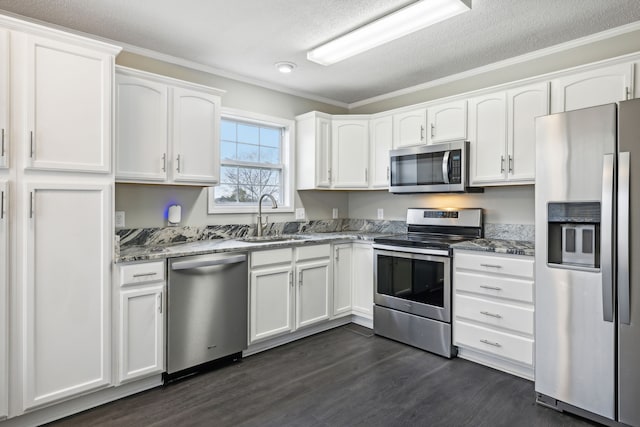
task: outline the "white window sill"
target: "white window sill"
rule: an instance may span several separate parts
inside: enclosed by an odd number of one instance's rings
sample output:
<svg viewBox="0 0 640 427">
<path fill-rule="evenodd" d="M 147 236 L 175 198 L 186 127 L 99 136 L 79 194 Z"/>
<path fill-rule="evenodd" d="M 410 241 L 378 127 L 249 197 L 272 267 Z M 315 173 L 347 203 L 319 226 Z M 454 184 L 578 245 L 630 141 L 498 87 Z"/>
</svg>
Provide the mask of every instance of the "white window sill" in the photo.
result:
<svg viewBox="0 0 640 427">
<path fill-rule="evenodd" d="M 208 214 L 258 214 L 258 206 L 230 206 L 228 207 L 215 207 L 209 209 Z M 263 215 L 275 214 L 284 213 L 294 213 L 294 208 L 290 206 L 280 206 L 274 210 L 271 206 L 270 203 L 266 202 L 263 204 L 262 211 Z"/>
</svg>

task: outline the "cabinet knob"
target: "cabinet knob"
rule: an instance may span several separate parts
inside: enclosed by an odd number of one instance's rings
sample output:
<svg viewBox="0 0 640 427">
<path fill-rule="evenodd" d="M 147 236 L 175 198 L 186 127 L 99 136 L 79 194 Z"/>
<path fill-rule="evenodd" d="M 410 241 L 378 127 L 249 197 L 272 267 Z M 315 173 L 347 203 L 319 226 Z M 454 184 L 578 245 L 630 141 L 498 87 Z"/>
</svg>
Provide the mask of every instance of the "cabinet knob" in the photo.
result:
<svg viewBox="0 0 640 427">
<path fill-rule="evenodd" d="M 435 136 L 435 126 L 432 122 L 430 131 L 431 137 L 432 138 L 436 137 Z"/>
<path fill-rule="evenodd" d="M 514 156 L 510 155 L 508 157 L 508 163 L 509 173 L 513 174 L 513 157 Z"/>
<path fill-rule="evenodd" d="M 503 155 L 501 155 L 500 157 L 501 161 L 500 159 L 501 164 L 500 169 L 501 167 L 501 173 L 504 173 L 505 171 L 505 160 Z"/>
<path fill-rule="evenodd" d="M 420 130 L 420 140 L 423 141 L 424 139 L 424 126 L 421 125 Z"/>
</svg>

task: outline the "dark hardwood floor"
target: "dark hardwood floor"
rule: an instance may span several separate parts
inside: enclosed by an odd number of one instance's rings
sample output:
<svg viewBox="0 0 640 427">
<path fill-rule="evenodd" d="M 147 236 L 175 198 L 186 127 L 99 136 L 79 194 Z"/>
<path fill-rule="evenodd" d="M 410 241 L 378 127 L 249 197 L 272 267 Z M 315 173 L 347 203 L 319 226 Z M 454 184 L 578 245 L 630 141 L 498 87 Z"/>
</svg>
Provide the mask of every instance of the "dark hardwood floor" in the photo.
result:
<svg viewBox="0 0 640 427">
<path fill-rule="evenodd" d="M 461 359 L 448 360 L 396 342 L 372 335 L 370 330 L 354 325 L 348 325 L 255 355 L 216 370 L 132 396 L 56 422 L 53 426 L 356 426 L 586 426 L 593 423 L 534 404 L 534 383 Z"/>
</svg>

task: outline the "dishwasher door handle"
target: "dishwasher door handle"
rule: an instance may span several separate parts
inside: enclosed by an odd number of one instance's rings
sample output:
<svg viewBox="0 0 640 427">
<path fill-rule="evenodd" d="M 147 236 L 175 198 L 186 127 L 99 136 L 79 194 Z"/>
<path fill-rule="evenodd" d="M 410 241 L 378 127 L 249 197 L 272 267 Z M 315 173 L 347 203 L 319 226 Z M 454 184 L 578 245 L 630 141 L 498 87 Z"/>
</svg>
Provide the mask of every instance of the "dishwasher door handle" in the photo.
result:
<svg viewBox="0 0 640 427">
<path fill-rule="evenodd" d="M 177 261 L 171 263 L 171 270 L 182 270 L 221 265 L 232 264 L 244 262 L 248 259 L 246 254 L 238 254 L 240 255 L 222 256 L 213 256 L 209 258 L 205 258 L 194 260 Z"/>
</svg>

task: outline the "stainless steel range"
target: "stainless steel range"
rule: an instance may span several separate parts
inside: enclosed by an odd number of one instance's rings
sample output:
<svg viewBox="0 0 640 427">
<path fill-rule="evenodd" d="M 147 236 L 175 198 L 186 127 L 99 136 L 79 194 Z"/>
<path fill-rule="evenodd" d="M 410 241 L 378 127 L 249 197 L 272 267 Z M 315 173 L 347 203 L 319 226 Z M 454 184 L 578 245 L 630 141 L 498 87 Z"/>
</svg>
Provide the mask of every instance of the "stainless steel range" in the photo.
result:
<svg viewBox="0 0 640 427">
<path fill-rule="evenodd" d="M 452 243 L 483 237 L 483 214 L 481 209 L 445 209 L 409 208 L 407 214 L 407 234 L 380 237 L 374 240 L 375 301 L 374 314 L 374 332 L 379 335 L 405 343 L 449 358 L 455 356 L 457 351 L 452 344 L 451 327 L 451 311 Z"/>
</svg>

